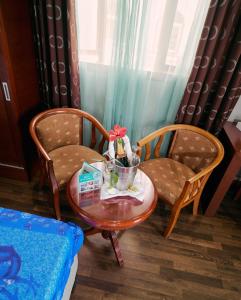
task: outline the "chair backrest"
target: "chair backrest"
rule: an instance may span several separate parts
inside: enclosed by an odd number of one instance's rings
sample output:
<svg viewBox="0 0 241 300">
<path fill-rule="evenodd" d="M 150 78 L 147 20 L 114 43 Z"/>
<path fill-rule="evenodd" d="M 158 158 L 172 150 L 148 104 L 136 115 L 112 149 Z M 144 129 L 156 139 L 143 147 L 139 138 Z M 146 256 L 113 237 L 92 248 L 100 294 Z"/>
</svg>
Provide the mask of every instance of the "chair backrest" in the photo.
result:
<svg viewBox="0 0 241 300">
<path fill-rule="evenodd" d="M 81 125 L 80 118 L 75 114 L 60 113 L 62 114 L 50 115 L 45 115 L 45 118 L 41 119 L 36 125 L 36 132 L 39 139 L 44 148 L 47 152 L 66 145 L 76 145 L 80 144 L 80 127 Z"/>
<path fill-rule="evenodd" d="M 213 170 L 222 160 L 224 153 L 224 148 L 218 139 L 210 133 L 200 128 L 190 125 L 176 124 L 178 125 L 171 125 L 176 129 L 169 150 L 168 156 L 173 159 L 178 161 L 186 165 L 193 170 L 197 174 L 185 182 L 185 185 L 181 194 L 177 202 L 178 203 L 184 206 L 193 201 L 197 196 L 201 194 L 204 187 L 209 177 Z"/>
<path fill-rule="evenodd" d="M 169 153 L 169 157 L 186 165 L 190 168 L 196 173 L 200 172 L 202 170 L 210 165 L 214 161 L 218 154 L 218 149 L 217 145 L 216 140 L 210 138 L 209 134 L 203 130 L 202 134 L 195 131 L 195 127 L 187 129 L 180 129 L 176 130 L 171 147 Z"/>
<path fill-rule="evenodd" d="M 153 149 L 154 158 L 160 158 L 160 150 L 164 140 L 165 136 L 174 133 L 169 146 L 168 157 L 181 162 L 191 168 L 196 173 L 201 173 L 201 176 L 208 174 L 219 164 L 223 157 L 224 153 L 223 147 L 219 140 L 212 134 L 202 129 L 195 126 L 182 124 L 172 124 L 159 129 L 140 140 L 137 143 L 141 150 L 139 150 L 139 155 L 141 155 L 143 147 L 145 147 L 145 153 L 144 160 L 150 159 L 152 155 L 151 146 L 151 142 L 157 140 Z"/>
<path fill-rule="evenodd" d="M 100 152 L 103 147 L 105 140 L 108 140 L 108 133 L 100 123 L 100 122 L 91 115 L 86 112 L 77 109 L 69 108 L 58 108 L 56 109 L 51 109 L 43 112 L 34 117 L 30 125 L 30 132 L 37 146 L 41 145 L 46 152 L 48 153 L 53 150 L 60 147 L 70 145 L 82 145 L 83 141 L 83 122 L 86 118 L 91 124 L 91 142 L 90 147 L 94 148 L 97 142 L 96 133 L 96 128 L 100 131 L 103 136 L 99 146 Z"/>
</svg>

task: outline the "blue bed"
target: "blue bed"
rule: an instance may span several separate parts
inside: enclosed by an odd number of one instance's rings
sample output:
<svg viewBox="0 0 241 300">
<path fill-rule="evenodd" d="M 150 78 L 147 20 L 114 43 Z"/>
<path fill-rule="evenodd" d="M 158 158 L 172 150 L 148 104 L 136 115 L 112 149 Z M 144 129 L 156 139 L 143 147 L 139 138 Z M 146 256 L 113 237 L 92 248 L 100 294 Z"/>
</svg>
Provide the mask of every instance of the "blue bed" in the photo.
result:
<svg viewBox="0 0 241 300">
<path fill-rule="evenodd" d="M 66 223 L 55 220 L 4 208 L 0 208 L 0 300 L 4 299 L 17 299 L 21 300 L 36 299 L 61 299 L 68 279 L 73 260 L 83 243 L 83 232 L 79 227 L 71 223 Z"/>
</svg>

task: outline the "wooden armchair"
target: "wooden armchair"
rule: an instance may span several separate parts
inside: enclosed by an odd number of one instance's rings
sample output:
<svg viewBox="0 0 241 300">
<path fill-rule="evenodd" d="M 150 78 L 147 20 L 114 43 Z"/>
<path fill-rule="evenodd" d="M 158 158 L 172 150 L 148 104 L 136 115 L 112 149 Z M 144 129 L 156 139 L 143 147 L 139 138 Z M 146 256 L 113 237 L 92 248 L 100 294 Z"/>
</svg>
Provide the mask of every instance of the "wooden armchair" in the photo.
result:
<svg viewBox="0 0 241 300">
<path fill-rule="evenodd" d="M 158 192 L 159 198 L 172 207 L 171 214 L 169 223 L 164 233 L 164 237 L 168 237 L 171 233 L 177 221 L 181 209 L 187 205 L 193 202 L 193 215 L 197 215 L 200 197 L 203 189 L 212 171 L 222 160 L 224 154 L 224 150 L 222 145 L 217 138 L 205 130 L 189 125 L 176 124 L 164 127 L 150 134 L 142 139 L 138 142 L 140 156 L 144 146 L 145 152 L 144 162 L 141 163 L 140 167 L 152 180 Z M 160 150 L 165 134 L 171 134 L 168 150 L 167 158 L 160 158 Z M 151 160 L 151 146 L 150 142 L 157 140 L 154 149 L 154 158 Z"/>
<path fill-rule="evenodd" d="M 37 147 L 38 152 L 42 168 L 42 184 L 45 178 L 47 178 L 54 196 L 54 207 L 57 219 L 61 219 L 59 199 L 59 192 L 66 184 L 75 171 L 81 168 L 84 161 L 91 163 L 96 159 L 99 160 L 105 159 L 99 154 L 103 152 L 103 147 L 105 143 L 109 138 L 109 134 L 101 124 L 91 115 L 86 112 L 77 109 L 67 108 L 58 108 L 56 109 L 51 109 L 43 112 L 34 117 L 30 124 L 30 133 Z M 89 148 L 82 145 L 83 143 L 83 132 L 84 120 L 91 122 L 91 142 Z M 101 136 L 100 142 L 97 146 L 97 129 Z M 98 152 L 92 149 L 96 147 L 98 146 Z"/>
</svg>

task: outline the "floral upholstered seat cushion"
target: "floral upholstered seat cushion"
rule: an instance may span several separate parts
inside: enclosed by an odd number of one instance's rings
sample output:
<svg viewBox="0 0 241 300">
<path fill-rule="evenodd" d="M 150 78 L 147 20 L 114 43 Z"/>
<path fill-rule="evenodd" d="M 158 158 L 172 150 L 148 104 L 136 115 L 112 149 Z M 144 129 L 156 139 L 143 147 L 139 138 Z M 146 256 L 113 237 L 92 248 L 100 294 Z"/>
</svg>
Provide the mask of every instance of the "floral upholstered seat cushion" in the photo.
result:
<svg viewBox="0 0 241 300">
<path fill-rule="evenodd" d="M 187 180 L 196 174 L 190 168 L 183 164 L 177 161 L 167 158 L 159 158 L 157 159 L 153 159 L 145 161 L 140 164 L 140 169 L 146 173 L 152 180 L 157 190 L 159 198 L 172 205 L 173 205 L 180 195 L 184 186 L 186 180 Z"/>
<path fill-rule="evenodd" d="M 67 183 L 70 178 L 74 173 L 76 171 L 81 168 L 84 161 L 91 163 L 95 162 L 95 160 L 104 160 L 104 157 L 97 152 L 87 147 L 79 145 L 70 145 L 58 148 L 49 152 L 49 156 L 53 161 L 55 176 L 59 185 L 62 186 Z"/>
</svg>

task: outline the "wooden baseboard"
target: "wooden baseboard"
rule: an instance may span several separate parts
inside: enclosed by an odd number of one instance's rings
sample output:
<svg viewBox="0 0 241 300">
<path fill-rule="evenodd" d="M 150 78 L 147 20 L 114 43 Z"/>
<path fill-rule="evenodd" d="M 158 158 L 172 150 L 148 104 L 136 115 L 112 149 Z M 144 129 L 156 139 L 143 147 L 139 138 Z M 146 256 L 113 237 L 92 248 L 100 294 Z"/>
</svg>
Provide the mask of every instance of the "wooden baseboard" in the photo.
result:
<svg viewBox="0 0 241 300">
<path fill-rule="evenodd" d="M 19 180 L 25 181 L 29 181 L 29 178 L 27 170 L 23 167 L 13 165 L 5 164 L 0 163 L 0 177 L 2 177 Z"/>
</svg>

